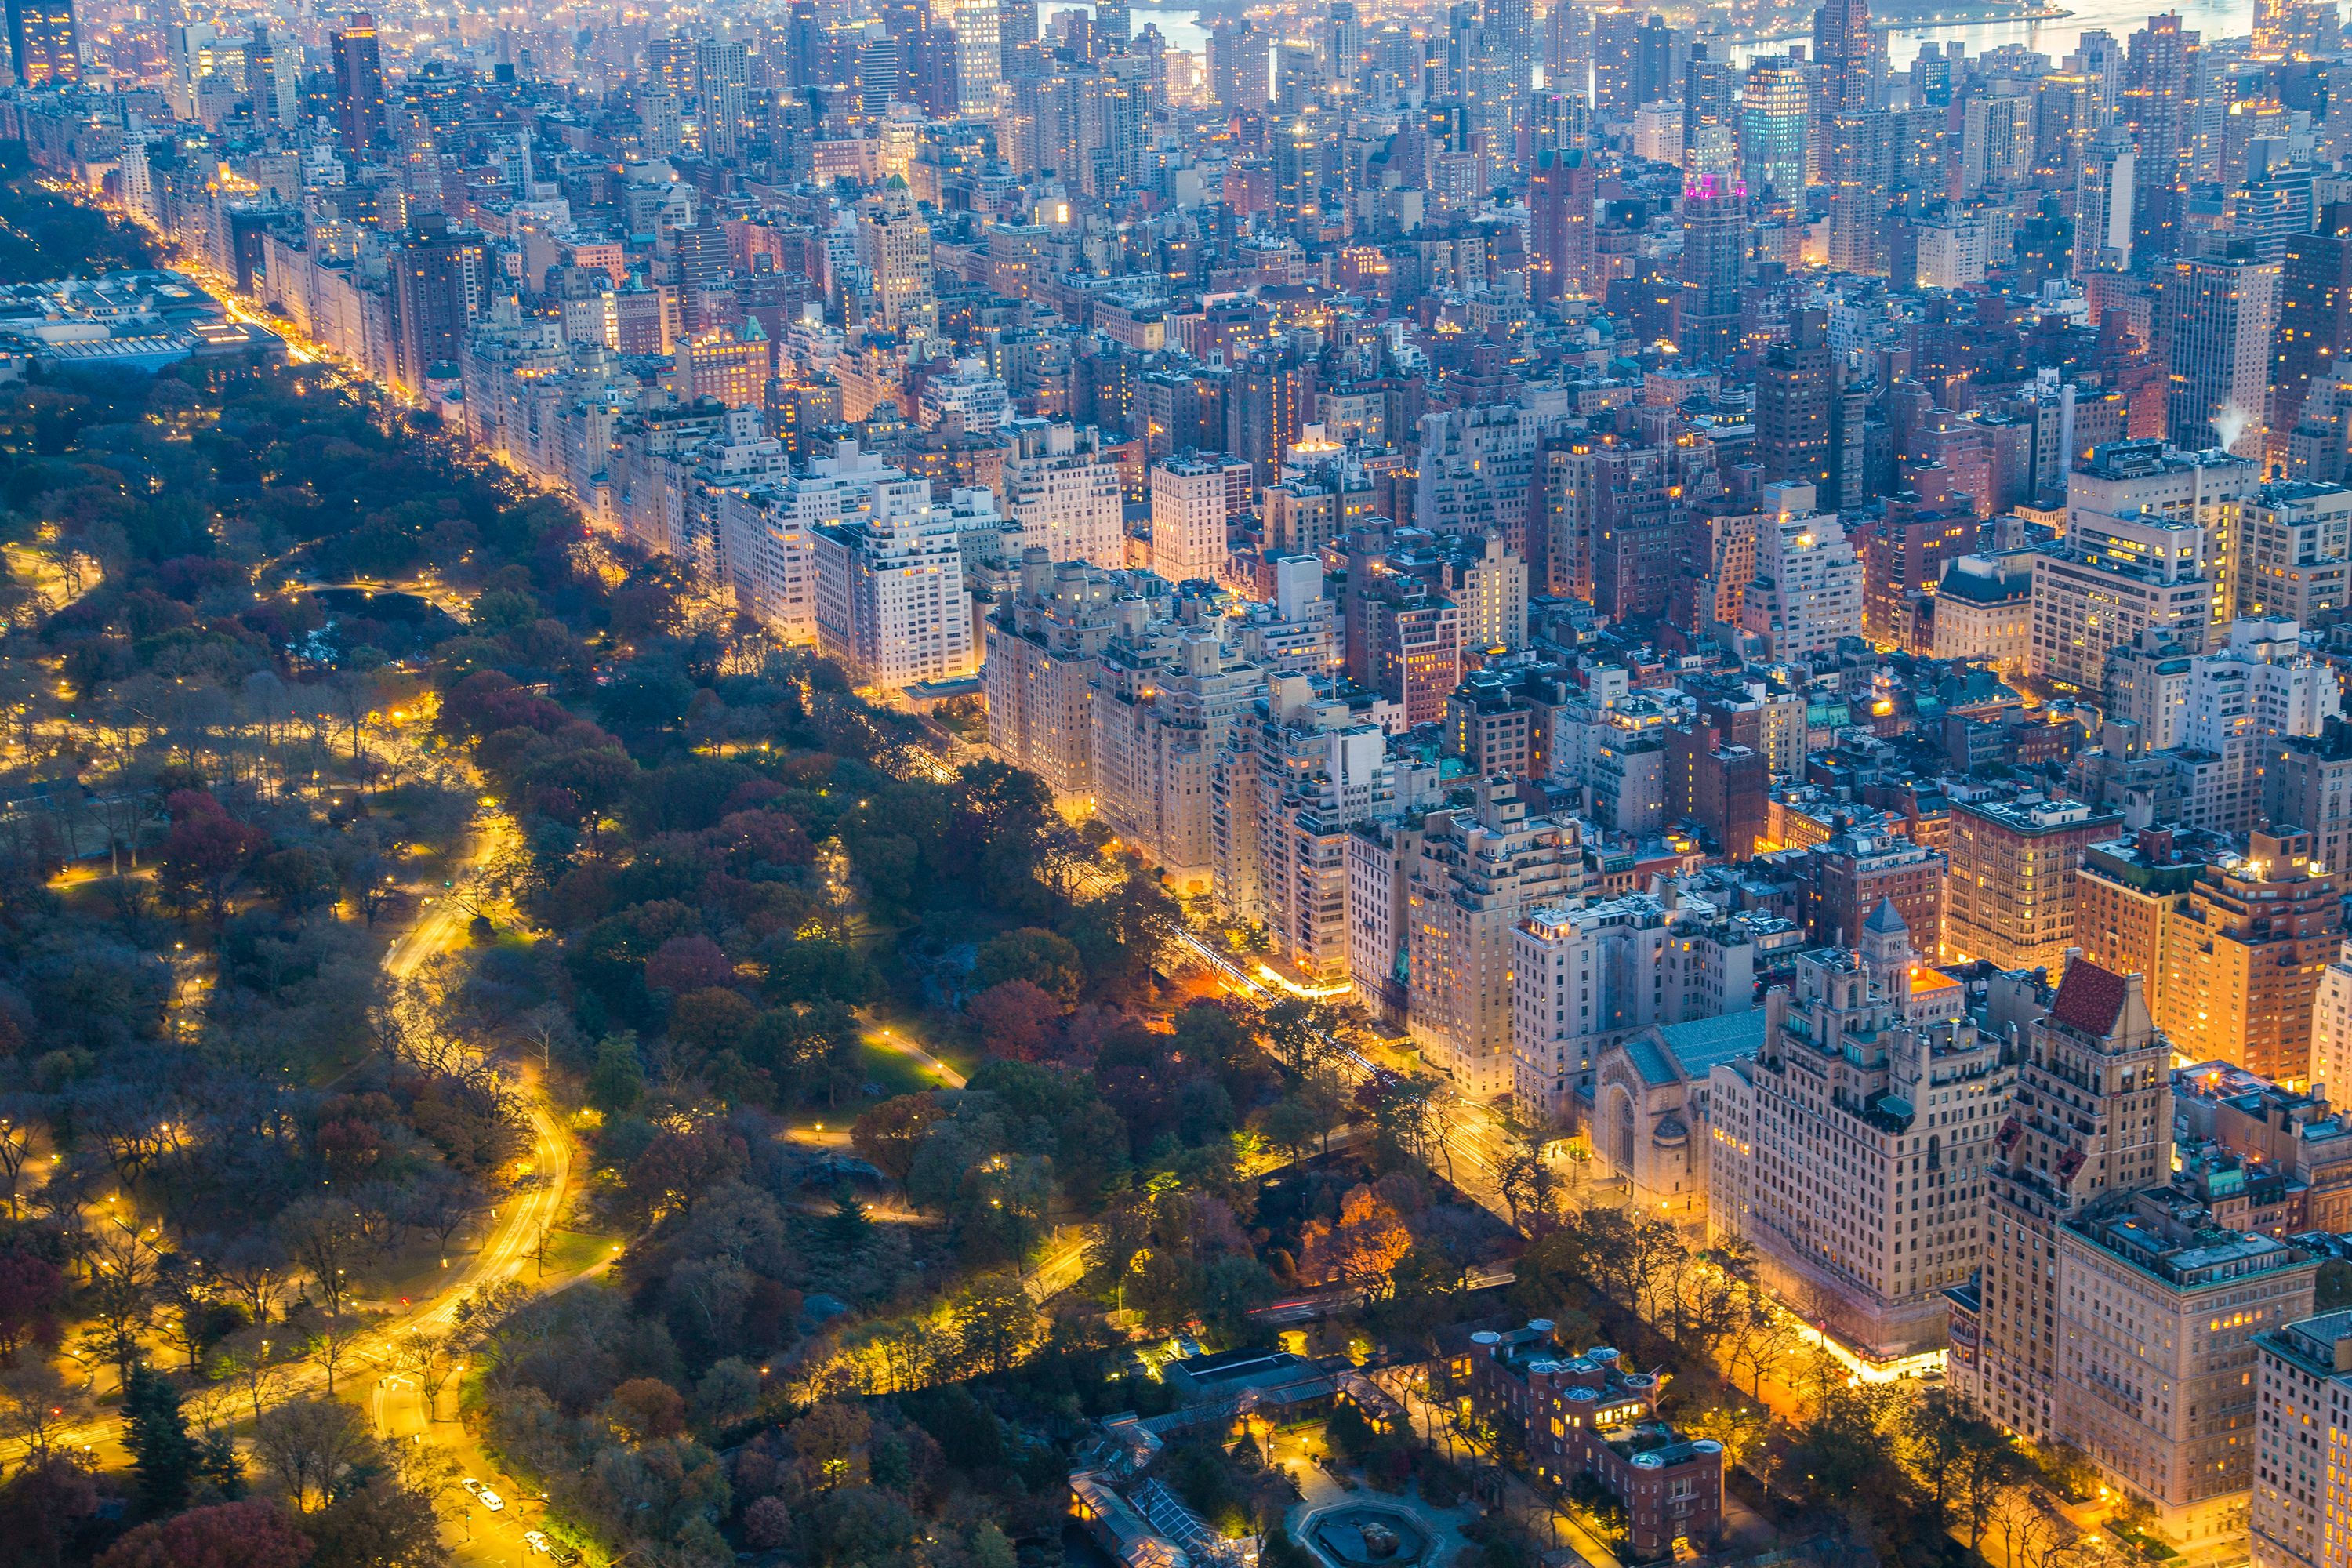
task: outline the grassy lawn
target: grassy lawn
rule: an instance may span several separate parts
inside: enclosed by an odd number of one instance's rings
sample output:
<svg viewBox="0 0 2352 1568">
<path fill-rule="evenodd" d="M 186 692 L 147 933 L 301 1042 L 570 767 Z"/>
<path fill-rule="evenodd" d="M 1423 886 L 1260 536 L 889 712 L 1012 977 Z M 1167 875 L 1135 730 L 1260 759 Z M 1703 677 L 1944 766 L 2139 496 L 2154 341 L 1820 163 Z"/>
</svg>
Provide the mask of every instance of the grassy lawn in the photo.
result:
<svg viewBox="0 0 2352 1568">
<path fill-rule="evenodd" d="M 862 1043 L 862 1066 L 866 1081 L 879 1087 L 882 1099 L 940 1088 L 939 1077 L 916 1059 L 869 1040 Z M 940 1054 L 940 1059 L 961 1067 L 950 1058 Z"/>
<path fill-rule="evenodd" d="M 610 1256 L 615 1238 L 609 1236 L 565 1230 L 557 1230 L 550 1233 L 546 1254 L 546 1266 L 550 1275 L 572 1273 L 585 1269 Z M 536 1278 L 536 1266 L 526 1264 L 525 1278 Z"/>
</svg>

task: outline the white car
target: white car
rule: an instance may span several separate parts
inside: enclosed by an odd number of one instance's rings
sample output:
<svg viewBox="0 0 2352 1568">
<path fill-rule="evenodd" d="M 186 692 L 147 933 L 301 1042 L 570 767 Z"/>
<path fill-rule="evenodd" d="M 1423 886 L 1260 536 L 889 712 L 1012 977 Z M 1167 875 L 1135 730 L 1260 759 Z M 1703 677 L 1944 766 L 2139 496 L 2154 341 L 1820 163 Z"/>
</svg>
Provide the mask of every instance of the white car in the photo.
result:
<svg viewBox="0 0 2352 1568">
<path fill-rule="evenodd" d="M 505 1505 L 502 1499 L 496 1493 L 485 1487 L 477 1493 L 479 1501 L 487 1510 L 495 1512 L 503 1510 Z"/>
<path fill-rule="evenodd" d="M 551 1545 L 548 1538 L 542 1533 L 534 1530 L 524 1532 L 523 1540 L 527 1547 L 536 1553 L 551 1554 Z"/>
<path fill-rule="evenodd" d="M 481 1489 L 481 1484 L 476 1478 L 467 1477 L 460 1481 L 461 1487 L 469 1494 L 478 1494 Z"/>
</svg>

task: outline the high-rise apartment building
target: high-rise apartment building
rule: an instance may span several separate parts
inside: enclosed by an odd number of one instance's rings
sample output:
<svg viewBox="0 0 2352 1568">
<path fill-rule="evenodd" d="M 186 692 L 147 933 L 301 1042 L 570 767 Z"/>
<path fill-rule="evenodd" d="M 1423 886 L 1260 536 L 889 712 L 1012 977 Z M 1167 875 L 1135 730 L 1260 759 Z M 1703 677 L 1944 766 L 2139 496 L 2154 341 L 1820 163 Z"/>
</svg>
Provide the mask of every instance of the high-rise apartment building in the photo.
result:
<svg viewBox="0 0 2352 1568">
<path fill-rule="evenodd" d="M 11 61 L 18 84 L 28 88 L 62 87 L 79 83 L 81 73 L 73 0 L 5 0 L 5 12 Z"/>
<path fill-rule="evenodd" d="M 2234 585 L 2236 616 L 2284 617 L 2307 628 L 2322 629 L 2342 619 L 2352 587 L 2352 489 L 2340 484 L 2294 480 L 2263 486 L 2242 503 L 2237 531 L 2239 559 Z"/>
<path fill-rule="evenodd" d="M 1115 642 L 1104 650 L 1096 678 L 1094 743 L 1097 808 L 1107 826 L 1144 850 L 1173 889 L 1186 896 L 1211 891 L 1215 866 L 1212 770 L 1250 698 L 1264 686 L 1265 672 L 1225 649 L 1215 628 L 1187 625 L 1145 643 Z"/>
<path fill-rule="evenodd" d="M 1793 984 L 1767 994 L 1764 1040 L 1755 1058 L 1716 1065 L 1709 1082 L 1709 1234 L 1753 1246 L 1767 1279 L 1848 1342 L 1882 1360 L 1932 1349 L 1944 1340 L 1947 1289 L 1965 1281 L 1981 1252 L 1984 1173 L 2007 1107 L 2011 1069 L 2000 1037 L 1961 1018 L 1962 986 L 1922 963 L 1893 903 L 1881 902 L 1849 947 L 1821 948 L 1798 956 Z"/>
<path fill-rule="evenodd" d="M 1092 426 L 1080 429 L 1066 420 L 1016 419 L 1005 431 L 1010 444 L 1003 464 L 1006 512 L 1020 528 L 1023 546 L 1043 546 L 1051 561 L 1082 560 L 1107 570 L 1125 566 L 1123 492 L 1118 466 L 1104 456 L 1100 432 Z"/>
<path fill-rule="evenodd" d="M 2077 873 L 2074 909 L 2074 942 L 2086 960 L 2114 973 L 2141 974 L 2152 1016 L 2160 1009 L 2168 926 L 2174 909 L 2197 881 L 2205 866 L 2201 838 L 2164 827 L 2148 827 L 2123 837 L 2088 845 Z"/>
<path fill-rule="evenodd" d="M 2312 1082 L 2313 1019 L 2322 971 L 2339 949 L 2343 929 L 2339 875 L 2314 858 L 2311 835 L 2255 832 L 2246 837 L 2244 851 L 2216 854 L 2168 914 L 2163 937 L 2163 979 L 2155 1013 L 2158 1025 L 2189 1059 L 2228 1060 L 2278 1083 L 2299 1089 Z"/>
<path fill-rule="evenodd" d="M 2324 866 L 2342 868 L 2352 856 L 2352 724 L 2340 719 L 2324 722 L 2317 735 L 2283 740 L 2274 757 L 2264 757 L 2263 817 L 2274 832 L 2301 831 L 2310 836 L 2312 851 Z"/>
<path fill-rule="evenodd" d="M 411 400 L 422 397 L 428 380 L 439 373 L 454 374 L 470 328 L 485 312 L 489 277 L 488 250 L 480 235 L 451 232 L 438 215 L 427 215 L 393 254 L 386 299 L 392 339 L 391 370 L 394 387 Z"/>
<path fill-rule="evenodd" d="M 374 146 L 388 133 L 386 95 L 376 28 L 372 15 L 358 12 L 331 36 L 338 128 L 341 145 L 347 153 L 357 155 Z"/>
<path fill-rule="evenodd" d="M 1593 292 L 1593 201 L 1597 171 L 1585 148 L 1548 148 L 1538 153 L 1529 178 L 1530 246 L 1535 258 L 1530 288 L 1538 300 L 1588 296 Z"/>
<path fill-rule="evenodd" d="M 2179 15 L 2151 16 L 2147 26 L 2130 35 L 2118 112 L 2133 128 L 2137 152 L 2134 174 L 2135 248 L 2154 257 L 2170 257 L 2181 248 L 2180 230 L 2196 146 L 2194 82 L 2199 68 L 2200 35 L 2183 30 Z"/>
<path fill-rule="evenodd" d="M 1742 596 L 1742 625 L 1767 640 L 1772 658 L 1794 661 L 1834 651 L 1842 639 L 1864 635 L 1863 568 L 1836 513 L 1776 516 L 1759 525 L 1755 574 Z"/>
<path fill-rule="evenodd" d="M 2256 1406 L 2248 1531 L 2253 1568 L 2343 1568 L 2352 1554 L 2341 1520 L 2352 1506 L 2352 1472 L 2341 1461 L 2352 1446 L 2352 1311 L 2338 1310 L 2281 1322 L 2275 1313 L 2253 1332 Z"/>
<path fill-rule="evenodd" d="M 1643 1029 L 1748 1012 L 1755 1006 L 1755 943 L 1745 927 L 1724 920 L 1711 905 L 1685 906 L 1644 893 L 1536 907 L 1517 923 L 1511 936 L 1513 1096 L 1522 1112 L 1554 1125 L 1572 1125 L 1580 1099 L 1592 1107 L 1594 1142 L 1616 1175 L 1630 1176 L 1638 1163 L 1633 1140 L 1655 1138 L 1658 1129 L 1640 1124 L 1631 1089 L 1595 1084 L 1603 1052 Z"/>
<path fill-rule="evenodd" d="M 2352 205 L 2328 203 L 2319 213 L 2317 232 L 2292 232 L 2285 237 L 2280 265 L 2276 338 L 2268 395 L 2266 460 L 2272 468 L 2288 459 L 2291 437 L 2300 422 L 2314 379 L 2329 376 L 2338 353 L 2352 344 L 2344 326 L 2347 312 L 2352 312 Z"/>
<path fill-rule="evenodd" d="M 2310 1256 L 2273 1237 L 2228 1229 L 2200 1192 L 2152 1184 L 2104 1204 L 2084 1205 L 2059 1224 L 2055 1289 L 2058 1342 L 2053 1436 L 2088 1455 L 2110 1487 L 2153 1503 L 2155 1532 L 2184 1551 L 2245 1549 L 2259 1427 L 2257 1335 L 2310 1312 L 2315 1262 Z M 1996 1189 L 2015 1194 L 2020 1183 Z"/>
<path fill-rule="evenodd" d="M 1227 522 L 1237 512 L 1233 503 L 1234 479 L 1239 478 L 1246 496 L 1251 465 L 1213 455 L 1180 455 L 1154 466 L 1150 472 L 1151 515 L 1150 562 L 1153 572 L 1173 584 L 1193 580 L 1213 582 L 1224 571 L 1229 554 Z"/>
<path fill-rule="evenodd" d="M 844 663 L 859 683 L 898 690 L 919 683 L 962 680 L 975 672 L 972 616 L 966 595 L 957 521 L 948 508 L 932 504 L 929 480 L 900 477 L 876 480 L 869 510 L 815 531 L 817 642 L 821 652 Z"/>
<path fill-rule="evenodd" d="M 1792 481 L 1826 488 L 1832 480 L 1832 408 L 1835 375 L 1826 338 L 1825 312 L 1808 308 L 1792 321 L 1789 338 L 1767 348 L 1758 373 L 1753 453 L 1767 479 Z"/>
<path fill-rule="evenodd" d="M 2238 504 L 2255 484 L 2254 464 L 2225 454 L 2173 451 L 2153 438 L 2103 444 L 2068 476 L 2067 536 L 2034 559 L 2032 638 L 2028 663 L 2031 672 L 2091 690 L 2101 687 L 2109 650 L 2138 640 L 2150 628 L 2201 643 L 2208 626 L 2225 617 L 2231 592 Z"/>
<path fill-rule="evenodd" d="M 2079 279 L 2097 272 L 2122 272 L 2130 267 L 2137 154 L 2127 126 L 2113 125 L 2093 136 L 2082 164 L 2076 185 L 2076 226 L 2072 272 Z"/>
<path fill-rule="evenodd" d="M 1217 103 L 1234 113 L 1262 112 L 1269 101 L 1269 64 L 1272 41 L 1270 34 L 1259 31 L 1246 17 L 1237 22 L 1222 18 L 1210 29 L 1207 67 L 1211 89 Z"/>
<path fill-rule="evenodd" d="M 2061 1331 L 2062 1309 L 2069 1308 L 2060 1279 L 2060 1232 L 2066 1223 L 2102 1202 L 2168 1181 L 2173 1143 L 2169 1047 L 2153 1024 L 2139 975 L 2120 975 L 2079 959 L 2067 968 L 2046 1016 L 2031 1024 L 2010 1103 L 1995 1132 L 1985 1184 L 1985 1215 L 1971 1355 L 1955 1359 L 1955 1382 L 1988 1418 L 2039 1442 L 2059 1437 L 2069 1392 L 2060 1381 L 2069 1363 Z M 2148 1392 L 2186 1410 L 2185 1391 L 2167 1388 Z"/>
<path fill-rule="evenodd" d="M 2173 446 L 2195 452 L 2218 447 L 2256 461 L 2264 457 L 2274 329 L 2278 319 L 2279 264 L 2234 257 L 2183 257 L 2173 261 L 2162 299 L 2158 334 L 2171 374 L 2167 432 Z"/>
<path fill-rule="evenodd" d="M 1944 957 L 1951 962 L 1988 961 L 2000 970 L 2061 969 L 2075 938 L 2077 871 L 2090 845 L 2112 838 L 2123 821 L 2119 814 L 2068 800 L 2034 802 L 1956 802 L 1951 812 L 1950 866 L 1942 942 Z"/>
<path fill-rule="evenodd" d="M 1213 771 L 1211 811 L 1215 892 L 1221 910 L 1265 928 L 1270 950 L 1310 984 L 1330 984 L 1349 980 L 1349 840 L 1356 825 L 1391 807 L 1395 787 L 1383 730 L 1328 684 L 1306 674 L 1269 674 L 1263 691 L 1234 726 Z"/>
<path fill-rule="evenodd" d="M 1145 605 L 1124 594 L 1118 574 L 1076 557 L 1055 561 L 1042 545 L 1023 548 L 1017 582 L 1003 595 L 987 623 L 983 688 L 986 695 L 991 744 L 1000 755 L 1041 777 L 1061 804 L 1091 805 L 1095 795 L 1093 698 L 1094 678 L 1103 647 Z"/>
<path fill-rule="evenodd" d="M 2340 1086 L 2352 1085 L 2352 938 L 2321 971 L 2313 1007 L 2310 1049 L 2312 1094 L 2324 1095 L 2332 1089 L 2342 1092 Z"/>
<path fill-rule="evenodd" d="M 1407 870 L 1408 1029 L 1430 1062 L 1451 1079 L 1459 1093 L 1486 1100 L 1512 1091 L 1515 1081 L 1513 1046 L 1513 929 L 1528 910 L 1555 905 L 1582 889 L 1581 842 L 1575 822 L 1530 814 L 1513 779 L 1499 775 L 1478 781 L 1475 807 L 1429 812 L 1421 826 L 1417 852 Z"/>
</svg>

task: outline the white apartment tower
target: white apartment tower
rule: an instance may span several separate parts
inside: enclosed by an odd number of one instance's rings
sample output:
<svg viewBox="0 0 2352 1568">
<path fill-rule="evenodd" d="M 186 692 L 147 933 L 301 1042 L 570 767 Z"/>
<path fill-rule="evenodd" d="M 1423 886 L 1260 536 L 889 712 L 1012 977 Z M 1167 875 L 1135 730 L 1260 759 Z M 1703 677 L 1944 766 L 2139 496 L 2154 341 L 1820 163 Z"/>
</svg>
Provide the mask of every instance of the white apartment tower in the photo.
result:
<svg viewBox="0 0 2352 1568">
<path fill-rule="evenodd" d="M 1150 561 L 1152 572 L 1173 584 L 1192 581 L 1215 582 L 1225 568 L 1228 557 L 1227 521 L 1233 513 L 1229 471 L 1235 464 L 1217 457 L 1177 457 L 1155 466 L 1150 472 L 1151 525 Z"/>
<path fill-rule="evenodd" d="M 1025 418 L 1013 421 L 1005 432 L 1012 443 L 1004 462 L 1003 483 L 1008 514 L 1020 528 L 1022 548 L 1043 547 L 1052 562 L 1080 560 L 1108 570 L 1125 566 L 1123 494 L 1118 466 L 1102 457 L 1100 433 L 1092 426 L 1080 430 L 1067 421 Z"/>
<path fill-rule="evenodd" d="M 973 626 L 964 585 L 958 522 L 949 509 L 932 504 L 929 479 L 900 476 L 875 481 L 868 511 L 816 531 L 816 630 L 820 651 L 846 664 L 860 683 L 894 690 L 919 683 L 961 680 L 974 674 Z"/>
<path fill-rule="evenodd" d="M 1748 1011 L 1754 1007 L 1754 945 L 1742 930 L 1717 920 L 1712 904 L 1680 905 L 1646 893 L 1533 909 L 1513 931 L 1513 1092 L 1523 1111 L 1553 1125 L 1569 1125 L 1578 1095 L 1590 1091 L 1600 1051 L 1642 1028 Z"/>
<path fill-rule="evenodd" d="M 1834 650 L 1840 638 L 1863 635 L 1863 568 L 1835 514 L 1780 515 L 1759 523 L 1755 575 L 1742 597 L 1742 623 L 1747 629 L 1767 639 L 1774 659 L 1795 660 Z"/>
<path fill-rule="evenodd" d="M 1475 808 L 1431 812 L 1423 822 L 1417 852 L 1407 870 L 1406 919 L 1409 1031 L 1429 1058 L 1469 1099 L 1490 1100 L 1513 1090 L 1514 929 L 1528 910 L 1559 905 L 1585 886 L 1580 832 L 1574 821 L 1530 815 L 1514 780 L 1504 774 L 1479 780 Z"/>
</svg>

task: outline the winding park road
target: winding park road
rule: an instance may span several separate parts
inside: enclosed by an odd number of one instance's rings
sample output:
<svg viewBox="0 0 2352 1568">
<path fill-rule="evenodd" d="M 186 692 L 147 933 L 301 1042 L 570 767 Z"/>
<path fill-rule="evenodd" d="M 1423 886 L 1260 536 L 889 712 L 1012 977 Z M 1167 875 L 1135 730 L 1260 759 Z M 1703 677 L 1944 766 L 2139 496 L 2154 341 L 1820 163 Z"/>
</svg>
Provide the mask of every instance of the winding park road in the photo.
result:
<svg viewBox="0 0 2352 1568">
<path fill-rule="evenodd" d="M 564 1214 L 574 1187 L 572 1146 L 533 1070 L 519 1070 L 519 1103 L 531 1139 L 523 1179 L 500 1201 L 473 1255 L 449 1269 L 438 1289 L 392 1315 L 356 1344 L 344 1361 L 336 1393 L 376 1413 L 381 1424 L 386 1405 L 416 1405 L 410 1425 L 424 1440 L 448 1450 L 463 1473 L 481 1475 L 480 1458 L 460 1422 L 425 1420 L 415 1381 L 394 1369 L 396 1345 L 409 1332 L 438 1333 L 453 1326 L 461 1301 L 483 1287 L 512 1280 L 536 1291 L 559 1288 L 604 1270 L 611 1258 L 539 1279 L 529 1270 Z M 472 915 L 461 900 L 434 895 L 405 931 L 391 942 L 383 963 L 387 977 L 407 979 L 431 959 L 466 944 Z M 514 1512 L 490 1517 L 461 1491 L 449 1498 L 483 1520 L 463 1519 L 450 1530 L 452 1546 L 465 1563 L 516 1562 L 522 1527 Z M 120 1417 L 109 1412 L 50 1435 L 52 1447 L 86 1450 L 109 1466 L 125 1463 Z M 289 1370 L 275 1396 L 281 1400 L 325 1391 L 324 1368 L 308 1361 Z M 478 827 L 460 877 L 479 868 L 492 854 L 502 822 Z"/>
</svg>

